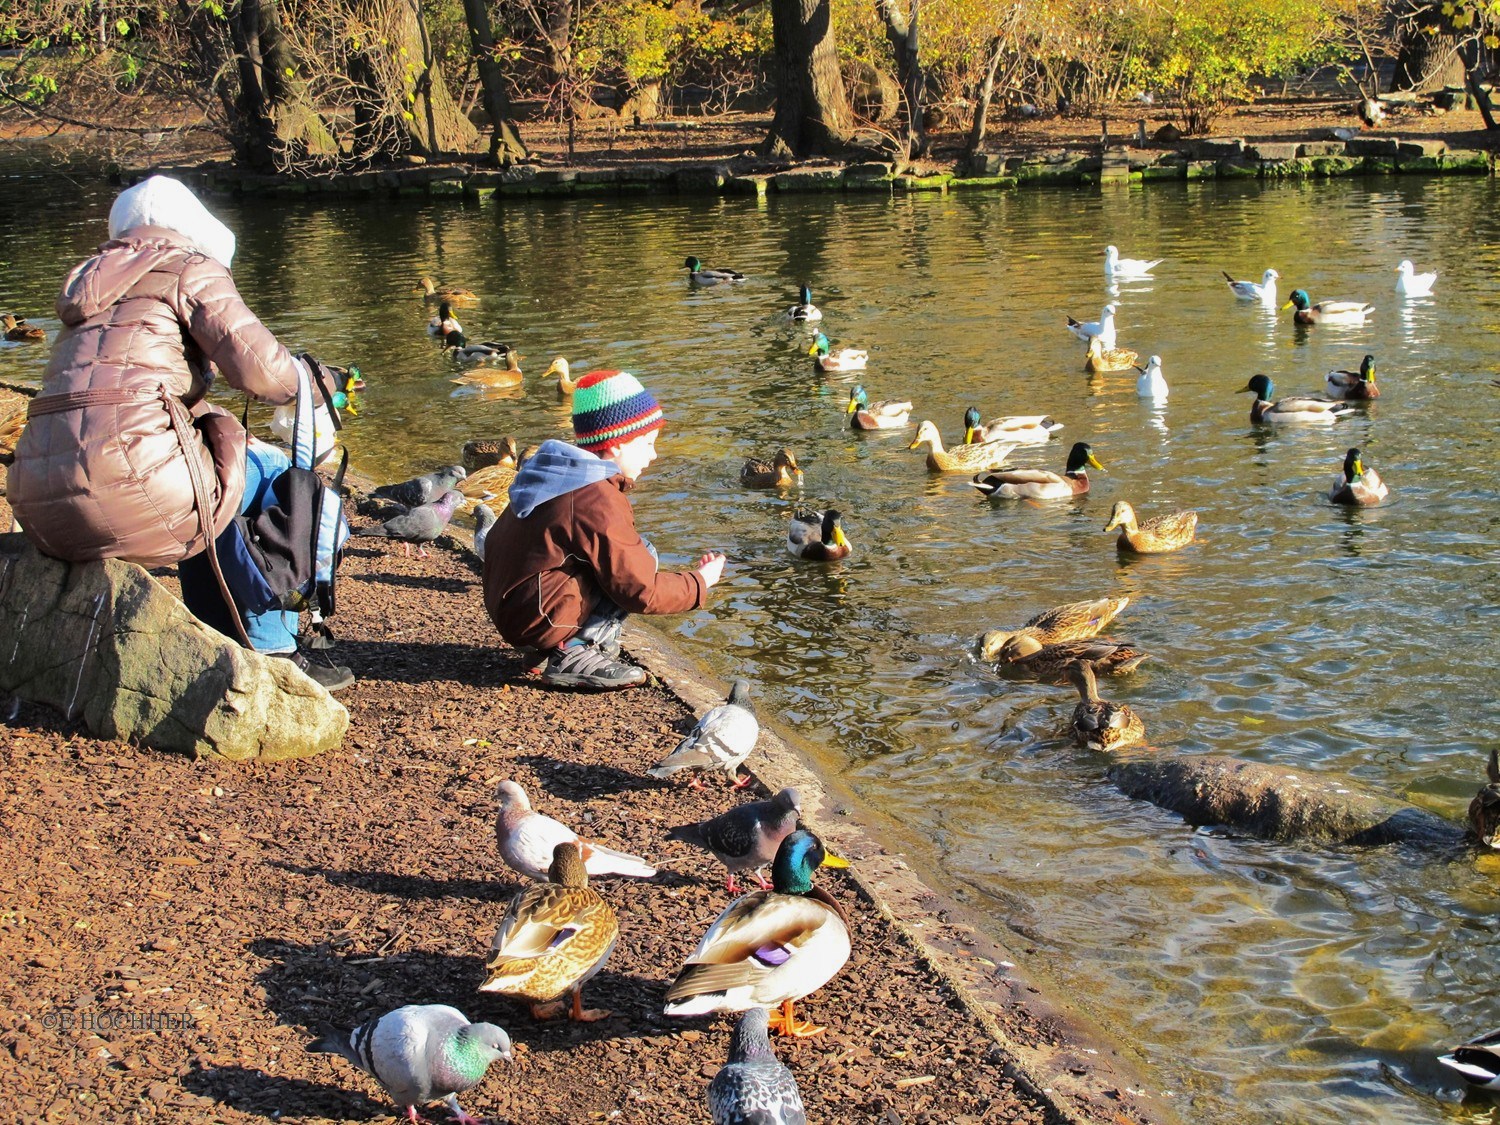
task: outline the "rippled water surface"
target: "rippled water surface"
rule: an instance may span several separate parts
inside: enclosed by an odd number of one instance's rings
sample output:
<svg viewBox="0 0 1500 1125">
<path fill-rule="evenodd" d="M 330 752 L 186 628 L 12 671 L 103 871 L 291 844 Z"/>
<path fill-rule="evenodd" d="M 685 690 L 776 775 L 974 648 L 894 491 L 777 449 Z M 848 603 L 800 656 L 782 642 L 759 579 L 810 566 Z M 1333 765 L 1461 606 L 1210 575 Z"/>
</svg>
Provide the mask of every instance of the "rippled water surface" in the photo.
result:
<svg viewBox="0 0 1500 1125">
<path fill-rule="evenodd" d="M 567 408 L 535 378 L 518 400 L 454 394 L 452 366 L 427 338 L 412 282 L 423 273 L 480 291 L 482 305 L 459 314 L 471 336 L 517 343 L 533 375 L 553 356 L 635 371 L 665 404 L 671 423 L 637 498 L 640 524 L 676 566 L 718 547 L 733 561 L 708 610 L 669 622 L 689 650 L 720 676 L 742 671 L 826 770 L 884 814 L 917 866 L 966 896 L 1041 979 L 1144 1054 L 1189 1120 L 1211 1122 L 1492 1121 L 1490 1101 L 1466 1101 L 1433 1060 L 1436 1049 L 1500 1024 L 1494 921 L 1500 867 L 1488 860 L 1269 844 L 1193 829 L 1105 783 L 1101 763 L 1058 736 L 1072 703 L 1068 690 L 1006 683 L 968 655 L 973 636 L 1063 601 L 1122 592 L 1133 599 L 1118 629 L 1155 656 L 1131 681 L 1106 681 L 1105 694 L 1141 709 L 1159 753 L 1208 752 L 1344 775 L 1460 820 L 1495 738 L 1497 468 L 1494 455 L 1500 243 L 1496 189 L 1485 180 L 1412 178 L 1274 186 L 1211 183 L 1128 190 L 899 197 L 675 198 L 507 204 L 215 204 L 241 238 L 235 276 L 253 308 L 292 345 L 363 366 L 371 386 L 348 438 L 362 471 L 391 477 L 454 459 L 462 439 L 511 432 L 529 441 L 566 432 Z M 1050 412 L 1066 424 L 1061 439 L 1012 460 L 1059 469 L 1071 440 L 1088 439 L 1107 468 L 1086 500 L 1040 506 L 985 501 L 959 477 L 929 477 L 906 432 L 858 435 L 844 426 L 850 379 L 816 375 L 805 354 L 808 338 L 778 317 L 807 279 L 835 343 L 869 347 L 871 397 L 910 398 L 952 438 L 968 404 L 990 414 Z M 47 324 L 58 280 L 101 236 L 109 194 L 88 184 L 0 178 L 0 209 L 25 216 L 0 243 L 0 302 Z M 1100 265 L 1106 241 L 1135 256 L 1166 256 L 1158 280 L 1119 291 L 1121 343 L 1162 357 L 1172 399 L 1162 410 L 1141 404 L 1126 376 L 1088 377 L 1062 315 L 1094 320 L 1107 295 Z M 857 554 L 831 567 L 794 563 L 782 546 L 792 498 L 742 490 L 737 466 L 787 443 L 806 467 L 805 501 L 841 507 Z M 1317 390 L 1328 367 L 1354 367 L 1367 350 L 1378 358 L 1382 399 L 1332 430 L 1251 428 L 1245 377 L 1264 370 L 1282 393 Z M 1269 264 L 1317 297 L 1365 297 L 1378 307 L 1368 327 L 1306 330 L 1230 298 L 1218 270 L 1255 278 Z M 1201 511 L 1200 544 L 1172 557 L 1125 562 L 1102 530 L 1112 501 L 1125 498 L 1147 515 L 1182 505 Z M 1376 511 L 1339 511 L 1323 499 L 1346 448 L 1357 443 L 1393 488 L 1393 503 Z M 1404 256 L 1441 273 L 1435 300 L 1399 304 L 1391 268 Z M 735 289 L 693 290 L 679 265 L 689 252 L 752 276 Z M 39 379 L 43 348 L 0 345 L 0 379 Z"/>
</svg>

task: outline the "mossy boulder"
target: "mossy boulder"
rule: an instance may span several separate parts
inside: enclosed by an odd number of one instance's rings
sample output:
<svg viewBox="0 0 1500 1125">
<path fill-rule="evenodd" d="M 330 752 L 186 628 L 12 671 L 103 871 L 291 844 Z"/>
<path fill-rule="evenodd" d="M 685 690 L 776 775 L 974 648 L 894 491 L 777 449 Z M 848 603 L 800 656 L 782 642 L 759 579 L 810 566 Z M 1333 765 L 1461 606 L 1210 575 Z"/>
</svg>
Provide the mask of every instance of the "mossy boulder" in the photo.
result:
<svg viewBox="0 0 1500 1125">
<path fill-rule="evenodd" d="M 137 742 L 160 749 L 229 760 L 272 760 L 310 756 L 340 744 L 349 723 L 348 711 L 288 660 L 257 655 L 196 620 L 174 595 L 137 565 L 115 560 L 72 565 L 42 556 L 19 534 L 0 535 L 0 633 L 14 648 L 0 668 L 0 692 L 58 709 L 100 738 Z"/>
</svg>

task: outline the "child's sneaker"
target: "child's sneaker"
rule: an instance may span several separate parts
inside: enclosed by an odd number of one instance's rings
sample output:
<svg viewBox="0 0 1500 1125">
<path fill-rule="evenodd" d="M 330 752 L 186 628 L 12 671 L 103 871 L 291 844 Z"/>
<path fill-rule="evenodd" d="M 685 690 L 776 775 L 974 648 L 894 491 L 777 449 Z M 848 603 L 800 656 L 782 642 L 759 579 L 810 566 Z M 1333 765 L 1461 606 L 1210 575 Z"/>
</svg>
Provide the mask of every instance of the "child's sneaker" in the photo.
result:
<svg viewBox="0 0 1500 1125">
<path fill-rule="evenodd" d="M 613 658 L 597 647 L 589 645 L 571 645 L 554 651 L 541 674 L 541 681 L 551 686 L 600 690 L 615 690 L 639 685 L 645 682 L 646 674 L 643 669 Z"/>
</svg>

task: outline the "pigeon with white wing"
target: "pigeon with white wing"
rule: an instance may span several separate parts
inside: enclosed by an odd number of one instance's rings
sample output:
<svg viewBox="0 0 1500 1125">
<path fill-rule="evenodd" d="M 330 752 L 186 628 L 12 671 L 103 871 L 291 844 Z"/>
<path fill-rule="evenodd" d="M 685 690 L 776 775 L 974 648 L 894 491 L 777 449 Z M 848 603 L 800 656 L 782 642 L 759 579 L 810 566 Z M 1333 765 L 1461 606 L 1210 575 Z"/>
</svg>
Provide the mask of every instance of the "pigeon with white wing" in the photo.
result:
<svg viewBox="0 0 1500 1125">
<path fill-rule="evenodd" d="M 648 878 L 656 874 L 656 869 L 639 857 L 611 849 L 589 840 L 580 840 L 576 833 L 558 820 L 535 812 L 523 787 L 514 781 L 507 780 L 500 783 L 497 793 L 498 809 L 496 824 L 496 839 L 502 858 L 511 869 L 530 879 L 546 882 L 557 844 L 577 842 L 581 843 L 586 872 L 591 878 L 612 875 Z"/>
</svg>

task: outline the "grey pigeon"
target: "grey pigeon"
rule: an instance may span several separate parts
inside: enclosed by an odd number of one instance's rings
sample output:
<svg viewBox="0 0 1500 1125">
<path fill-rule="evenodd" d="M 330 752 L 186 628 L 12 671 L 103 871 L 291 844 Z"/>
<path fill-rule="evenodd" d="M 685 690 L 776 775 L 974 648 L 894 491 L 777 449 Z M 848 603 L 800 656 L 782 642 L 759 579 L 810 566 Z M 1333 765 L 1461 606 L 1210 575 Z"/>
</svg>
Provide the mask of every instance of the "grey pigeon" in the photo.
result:
<svg viewBox="0 0 1500 1125">
<path fill-rule="evenodd" d="M 738 788 L 750 784 L 750 775 L 736 781 L 738 768 L 753 750 L 758 739 L 759 723 L 750 706 L 748 681 L 735 679 L 727 703 L 712 709 L 701 718 L 693 730 L 672 753 L 648 771 L 651 777 L 665 778 L 687 768 L 697 771 L 723 770 Z M 701 789 L 702 783 L 696 776 L 689 785 Z"/>
<path fill-rule="evenodd" d="M 767 1008 L 753 1007 L 742 1015 L 732 1034 L 727 1062 L 714 1077 L 708 1089 L 708 1103 L 713 1125 L 806 1125 L 807 1120 L 797 1084 L 790 1070 L 778 1061 L 769 1043 Z"/>
<path fill-rule="evenodd" d="M 461 465 L 447 465 L 427 474 L 399 483 L 380 486 L 372 490 L 372 496 L 393 501 L 411 509 L 431 502 L 454 488 L 458 481 L 467 478 L 467 472 Z"/>
<path fill-rule="evenodd" d="M 476 505 L 474 515 L 476 529 L 474 537 L 474 552 L 482 562 L 485 558 L 485 548 L 489 532 L 497 520 L 495 512 L 483 503 Z"/>
<path fill-rule="evenodd" d="M 753 871 L 763 890 L 773 885 L 758 873 L 773 861 L 781 841 L 795 829 L 801 812 L 800 797 L 794 788 L 783 788 L 770 799 L 746 803 L 705 821 L 674 827 L 668 833 L 668 839 L 680 841 L 711 851 L 728 870 L 726 889 L 734 895 L 740 892 L 736 876 L 742 872 Z"/>
<path fill-rule="evenodd" d="M 435 502 L 421 505 L 372 527 L 353 530 L 351 535 L 367 537 L 383 537 L 401 541 L 406 554 L 410 555 L 410 544 L 417 543 L 419 556 L 426 556 L 425 544 L 433 541 L 441 534 L 464 499 L 461 493 L 449 490 Z"/>
<path fill-rule="evenodd" d="M 499 1058 L 512 1059 L 510 1038 L 501 1027 L 488 1023 L 471 1023 L 461 1011 L 445 1005 L 408 1005 L 374 1018 L 349 1033 L 331 1028 L 306 1048 L 309 1052 L 337 1054 L 377 1080 L 413 1123 L 420 1120 L 416 1107 L 442 1099 L 459 1125 L 483 1125 L 480 1121 L 463 1112 L 456 1096 L 480 1084 L 490 1063 Z"/>
</svg>

